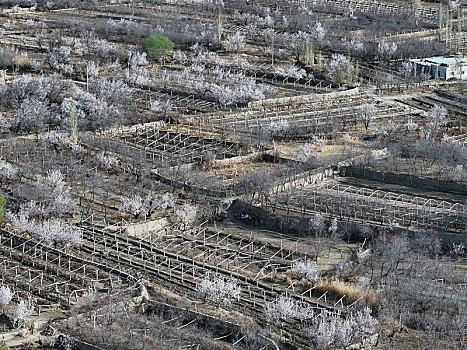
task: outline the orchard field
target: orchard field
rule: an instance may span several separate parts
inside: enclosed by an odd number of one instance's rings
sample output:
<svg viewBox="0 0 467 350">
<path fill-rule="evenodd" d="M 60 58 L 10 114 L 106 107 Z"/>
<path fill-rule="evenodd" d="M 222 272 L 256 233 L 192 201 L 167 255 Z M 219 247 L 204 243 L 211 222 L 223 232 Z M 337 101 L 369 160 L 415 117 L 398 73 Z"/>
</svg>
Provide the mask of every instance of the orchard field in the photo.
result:
<svg viewBox="0 0 467 350">
<path fill-rule="evenodd" d="M 415 70 L 409 59 L 465 54 L 466 47 L 465 5 L 461 1 L 343 0 L 131 0 L 56 1 L 0 0 L 0 315 L 1 349 L 84 349 L 219 349 L 467 349 L 467 104 L 465 81 L 433 79 Z"/>
</svg>

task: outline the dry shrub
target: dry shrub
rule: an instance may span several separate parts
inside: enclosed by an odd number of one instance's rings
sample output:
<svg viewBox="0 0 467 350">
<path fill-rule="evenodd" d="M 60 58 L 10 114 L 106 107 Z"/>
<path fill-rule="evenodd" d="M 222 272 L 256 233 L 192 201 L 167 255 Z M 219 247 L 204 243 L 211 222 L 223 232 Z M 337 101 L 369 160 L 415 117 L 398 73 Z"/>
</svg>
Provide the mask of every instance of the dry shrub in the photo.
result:
<svg viewBox="0 0 467 350">
<path fill-rule="evenodd" d="M 33 60 L 30 58 L 17 55 L 18 56 L 13 57 L 13 64 L 20 68 L 25 69 L 31 69 L 31 68 L 33 64 Z"/>
<path fill-rule="evenodd" d="M 236 323 L 240 326 L 240 332 L 244 335 L 251 335 L 254 331 L 257 326 L 255 322 L 252 318 L 246 317 L 242 317 L 244 318 L 239 318 Z"/>
<path fill-rule="evenodd" d="M 301 279 L 301 280 L 296 282 L 294 286 L 297 293 L 303 293 L 313 287 L 315 283 L 309 281 L 305 279 Z"/>
<path fill-rule="evenodd" d="M 330 293 L 339 297 L 345 296 L 344 300 L 349 304 L 361 298 L 361 301 L 367 305 L 371 306 L 375 306 L 377 302 L 377 296 L 375 292 L 370 290 L 366 290 L 356 285 L 346 282 L 339 281 L 333 280 L 335 281 L 322 281 L 316 284 L 315 291 L 322 293 L 326 292 Z"/>
<path fill-rule="evenodd" d="M 290 285 L 292 282 L 292 278 L 288 275 L 281 273 L 277 273 L 279 274 L 271 273 L 273 274 L 264 275 L 264 274 L 259 276 L 262 276 L 259 278 L 261 281 L 274 283 Z"/>
<path fill-rule="evenodd" d="M 255 278 L 257 275 L 257 273 L 255 273 L 250 270 L 241 269 L 237 269 L 237 273 L 248 277 Z M 259 277 L 259 279 L 263 279 L 263 277 Z M 260 276 L 262 276 L 261 273 Z M 264 276 L 264 273 L 263 274 Z"/>
<path fill-rule="evenodd" d="M 230 344 L 219 342 L 215 342 L 214 345 L 214 349 L 217 350 L 234 350 L 234 349 Z"/>
</svg>

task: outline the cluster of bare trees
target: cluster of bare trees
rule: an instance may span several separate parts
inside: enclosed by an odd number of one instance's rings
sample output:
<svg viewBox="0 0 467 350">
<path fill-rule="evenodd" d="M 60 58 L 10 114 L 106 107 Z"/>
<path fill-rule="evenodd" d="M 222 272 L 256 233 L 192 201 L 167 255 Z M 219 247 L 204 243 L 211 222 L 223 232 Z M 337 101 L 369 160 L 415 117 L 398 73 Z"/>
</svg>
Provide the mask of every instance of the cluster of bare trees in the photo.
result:
<svg viewBox="0 0 467 350">
<path fill-rule="evenodd" d="M 426 121 L 424 125 L 420 125 L 412 120 L 409 120 L 406 125 L 408 133 L 413 135 L 418 133 L 418 140 L 414 140 L 409 138 L 402 138 L 398 142 L 389 144 L 387 148 L 388 158 L 383 167 L 386 171 L 393 172 L 398 172 L 403 171 L 413 175 L 418 175 L 426 176 L 433 173 L 438 179 L 460 182 L 465 182 L 466 178 L 467 156 L 465 148 L 454 138 L 445 133 L 448 121 L 446 109 L 436 105 L 426 113 Z"/>
<path fill-rule="evenodd" d="M 466 331 L 464 300 L 461 283 L 465 283 L 465 276 L 456 268 L 452 269 L 452 265 L 449 259 L 441 254 L 441 245 L 439 239 L 424 234 L 412 238 L 398 235 L 381 236 L 371 242 L 365 255 L 362 251 L 351 275 L 359 271 L 364 273 L 360 274 L 360 283 L 366 288 L 371 287 L 378 291 L 379 299 L 377 310 L 382 319 L 386 316 L 390 316 L 393 320 L 398 320 L 407 326 L 425 331 L 434 339 L 450 339 L 461 347 L 465 345 L 461 335 Z M 447 253 L 453 256 L 457 255 L 455 251 L 459 246 L 455 243 Z"/>
</svg>

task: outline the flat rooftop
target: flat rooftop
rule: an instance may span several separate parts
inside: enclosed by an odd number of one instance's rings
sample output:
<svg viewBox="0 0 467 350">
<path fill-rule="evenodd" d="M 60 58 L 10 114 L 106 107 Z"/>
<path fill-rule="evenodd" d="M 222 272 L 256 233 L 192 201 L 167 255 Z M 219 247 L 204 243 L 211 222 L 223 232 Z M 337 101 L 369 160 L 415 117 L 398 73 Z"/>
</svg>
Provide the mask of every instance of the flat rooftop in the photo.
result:
<svg viewBox="0 0 467 350">
<path fill-rule="evenodd" d="M 461 57 L 458 58 L 454 57 L 434 57 L 430 58 L 423 59 L 420 61 L 426 61 L 431 63 L 440 64 L 452 64 L 467 63 L 467 58 Z"/>
</svg>

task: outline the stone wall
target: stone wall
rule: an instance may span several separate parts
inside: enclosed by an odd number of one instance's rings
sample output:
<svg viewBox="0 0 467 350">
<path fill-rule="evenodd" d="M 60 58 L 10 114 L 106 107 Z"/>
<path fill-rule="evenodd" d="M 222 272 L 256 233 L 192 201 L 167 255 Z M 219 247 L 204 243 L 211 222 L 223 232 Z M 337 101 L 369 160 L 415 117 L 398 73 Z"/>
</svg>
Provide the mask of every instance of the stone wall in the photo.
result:
<svg viewBox="0 0 467 350">
<path fill-rule="evenodd" d="M 419 188 L 423 189 L 439 191 L 453 193 L 467 196 L 467 185 L 461 183 L 450 181 L 446 181 L 430 178 L 422 178 L 417 176 L 378 171 L 363 167 L 344 166 L 340 168 L 340 175 L 378 181 L 387 183 L 396 184 Z"/>
<path fill-rule="evenodd" d="M 294 96 L 290 97 L 276 98 L 261 100 L 248 103 L 248 108 L 260 108 L 264 106 L 268 106 L 290 104 L 298 104 L 318 101 L 336 97 L 354 95 L 360 93 L 360 89 L 357 87 L 348 90 L 332 92 L 324 94 L 317 94 L 315 93 L 311 94 Z"/>
<path fill-rule="evenodd" d="M 302 217 L 282 214 L 269 211 L 240 200 L 235 200 L 230 207 L 228 211 L 228 215 L 235 220 L 241 221 L 246 224 L 292 236 L 301 237 L 310 236 L 309 221 L 310 217 Z M 436 231 L 416 231 L 397 227 L 392 229 L 394 234 L 408 234 L 409 236 L 424 235 L 434 235 L 439 238 L 444 246 L 449 247 L 454 243 L 465 243 L 465 235 L 462 234 L 448 233 Z M 338 221 L 338 227 L 340 231 L 346 232 L 349 239 L 357 241 L 363 241 L 364 237 L 359 233 L 365 232 L 369 229 L 374 233 L 379 233 L 384 227 L 380 225 L 372 224 L 362 224 L 358 222 L 344 221 Z"/>
</svg>

